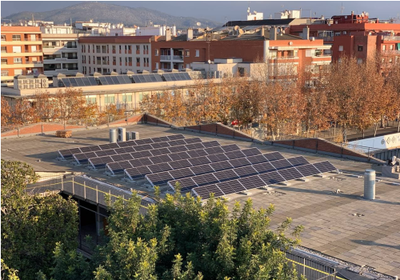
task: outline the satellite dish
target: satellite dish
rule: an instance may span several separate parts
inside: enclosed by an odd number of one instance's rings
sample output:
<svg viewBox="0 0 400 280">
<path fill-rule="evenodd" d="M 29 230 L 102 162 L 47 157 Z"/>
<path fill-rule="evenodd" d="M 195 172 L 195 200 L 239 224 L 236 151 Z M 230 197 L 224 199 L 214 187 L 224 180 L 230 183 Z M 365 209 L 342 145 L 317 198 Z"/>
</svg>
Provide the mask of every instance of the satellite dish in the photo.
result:
<svg viewBox="0 0 400 280">
<path fill-rule="evenodd" d="M 197 22 L 196 24 L 197 26 L 201 26 L 201 22 Z"/>
</svg>

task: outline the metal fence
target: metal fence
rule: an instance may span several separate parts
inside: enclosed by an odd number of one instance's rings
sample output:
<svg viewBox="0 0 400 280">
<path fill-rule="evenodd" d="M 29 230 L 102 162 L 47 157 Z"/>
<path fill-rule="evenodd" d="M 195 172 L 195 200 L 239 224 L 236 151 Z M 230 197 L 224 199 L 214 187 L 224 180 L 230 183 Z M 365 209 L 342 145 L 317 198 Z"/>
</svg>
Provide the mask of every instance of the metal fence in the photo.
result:
<svg viewBox="0 0 400 280">
<path fill-rule="evenodd" d="M 108 195 L 113 203 L 117 198 L 121 197 L 125 200 L 127 200 L 132 196 L 132 192 L 120 188 L 97 180 L 86 176 L 80 176 L 69 175 L 36 183 L 27 186 L 27 193 L 40 194 L 44 195 L 50 192 L 62 192 L 78 198 L 90 201 L 103 206 L 107 206 L 106 196 Z M 148 205 L 154 203 L 154 202 L 151 198 L 142 196 L 142 201 L 141 206 L 146 209 Z"/>
<path fill-rule="evenodd" d="M 299 276 L 303 275 L 309 280 L 348 280 L 338 276 L 335 268 L 331 265 L 316 261 L 309 258 L 292 253 L 286 252 L 286 257 L 288 261 L 294 265 Z"/>
</svg>

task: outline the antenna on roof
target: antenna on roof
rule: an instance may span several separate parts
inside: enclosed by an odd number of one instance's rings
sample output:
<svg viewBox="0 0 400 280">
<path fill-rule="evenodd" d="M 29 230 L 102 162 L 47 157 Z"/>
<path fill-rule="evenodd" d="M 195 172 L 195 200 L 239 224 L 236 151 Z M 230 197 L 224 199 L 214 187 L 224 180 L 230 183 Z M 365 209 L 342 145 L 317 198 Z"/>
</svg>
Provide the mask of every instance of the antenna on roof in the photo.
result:
<svg viewBox="0 0 400 280">
<path fill-rule="evenodd" d="M 344 12 L 344 8 L 343 3 L 342 1 L 341 6 L 340 13 L 343 14 Z"/>
</svg>

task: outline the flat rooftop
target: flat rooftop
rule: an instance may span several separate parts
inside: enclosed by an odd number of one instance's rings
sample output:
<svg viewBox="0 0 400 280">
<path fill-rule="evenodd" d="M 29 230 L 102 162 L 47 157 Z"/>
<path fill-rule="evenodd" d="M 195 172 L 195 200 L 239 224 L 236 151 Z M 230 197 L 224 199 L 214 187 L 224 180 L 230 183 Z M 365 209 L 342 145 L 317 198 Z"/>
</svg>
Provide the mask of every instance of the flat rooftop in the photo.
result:
<svg viewBox="0 0 400 280">
<path fill-rule="evenodd" d="M 234 194 L 227 196 L 229 206 L 233 206 L 235 201 L 243 202 L 249 198 L 253 199 L 253 204 L 255 208 L 268 207 L 270 203 L 274 204 L 276 210 L 271 219 L 271 226 L 274 230 L 287 216 L 293 218 L 293 225 L 302 225 L 306 228 L 301 236 L 302 246 L 351 263 L 369 266 L 379 272 L 393 276 L 400 275 L 400 185 L 393 179 L 379 177 L 376 186 L 376 200 L 370 201 L 362 199 L 364 180 L 359 177 L 366 169 L 371 168 L 371 164 L 304 152 L 280 147 L 262 145 L 243 141 L 149 125 L 136 124 L 125 127 L 129 131 L 138 131 L 141 139 L 183 133 L 186 138 L 199 137 L 205 141 L 218 140 L 222 145 L 235 143 L 242 148 L 257 147 L 263 152 L 280 151 L 286 158 L 302 155 L 312 163 L 328 160 L 343 173 L 327 173 L 325 178 L 310 177 L 307 182 L 291 181 L 289 185 L 275 185 L 266 189 L 252 189 L 248 195 Z M 129 190 L 133 188 L 143 192 L 153 193 L 152 189 L 146 181 L 132 182 L 124 180 L 124 176 L 109 176 L 104 174 L 103 170 L 92 170 L 83 165 L 78 166 L 69 161 L 57 160 L 59 150 L 108 143 L 109 129 L 91 129 L 89 130 L 73 131 L 71 138 L 58 138 L 51 134 L 2 139 L 1 143 L 2 159 L 28 162 L 37 171 L 68 171 L 83 172 L 92 177 Z M 165 185 L 160 187 L 164 193 L 171 190 Z"/>
</svg>

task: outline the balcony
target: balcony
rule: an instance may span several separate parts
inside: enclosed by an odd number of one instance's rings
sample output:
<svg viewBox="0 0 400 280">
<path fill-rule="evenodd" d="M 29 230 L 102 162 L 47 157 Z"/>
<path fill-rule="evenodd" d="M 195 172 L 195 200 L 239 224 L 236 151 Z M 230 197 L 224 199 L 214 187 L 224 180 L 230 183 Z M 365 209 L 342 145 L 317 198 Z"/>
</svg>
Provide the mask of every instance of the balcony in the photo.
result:
<svg viewBox="0 0 400 280">
<path fill-rule="evenodd" d="M 400 43 L 400 36 L 384 36 L 382 37 L 383 41 L 399 41 Z"/>
<path fill-rule="evenodd" d="M 181 62 L 185 61 L 184 60 L 183 56 L 177 55 L 172 55 L 174 56 L 168 55 L 161 55 L 160 57 L 160 61 L 171 61 L 172 58 L 172 61 Z"/>
</svg>

